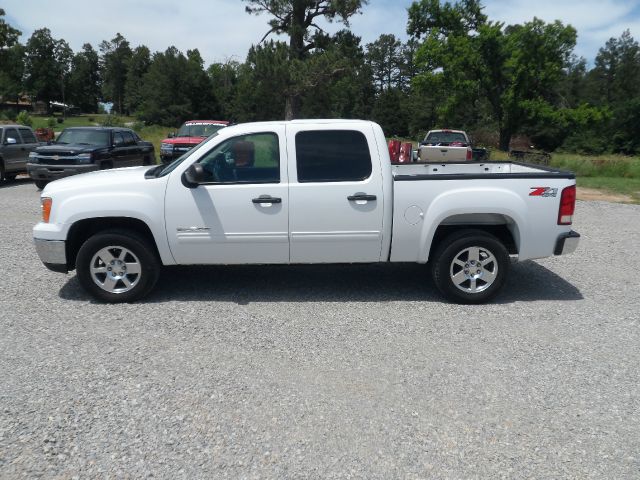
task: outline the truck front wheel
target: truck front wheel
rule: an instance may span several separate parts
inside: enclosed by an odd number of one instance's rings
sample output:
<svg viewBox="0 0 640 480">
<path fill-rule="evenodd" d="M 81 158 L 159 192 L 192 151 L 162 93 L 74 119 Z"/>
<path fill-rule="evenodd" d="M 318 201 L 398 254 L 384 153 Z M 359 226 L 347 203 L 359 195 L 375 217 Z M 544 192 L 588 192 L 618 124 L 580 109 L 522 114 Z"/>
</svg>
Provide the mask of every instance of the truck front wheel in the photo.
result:
<svg viewBox="0 0 640 480">
<path fill-rule="evenodd" d="M 472 304 L 483 303 L 494 297 L 501 289 L 506 279 L 509 266 L 509 256 L 506 248 L 496 237 L 480 230 L 465 230 L 454 233 L 442 240 L 431 261 L 432 274 L 435 284 L 447 299 L 459 303 Z"/>
<path fill-rule="evenodd" d="M 76 263 L 77 275 L 81 285 L 89 294 L 102 301 L 110 303 L 132 302 L 141 298 L 151 291 L 158 279 L 160 270 L 160 263 L 153 249 L 146 240 L 134 232 L 113 230 L 97 233 L 84 242 L 78 252 Z"/>
</svg>

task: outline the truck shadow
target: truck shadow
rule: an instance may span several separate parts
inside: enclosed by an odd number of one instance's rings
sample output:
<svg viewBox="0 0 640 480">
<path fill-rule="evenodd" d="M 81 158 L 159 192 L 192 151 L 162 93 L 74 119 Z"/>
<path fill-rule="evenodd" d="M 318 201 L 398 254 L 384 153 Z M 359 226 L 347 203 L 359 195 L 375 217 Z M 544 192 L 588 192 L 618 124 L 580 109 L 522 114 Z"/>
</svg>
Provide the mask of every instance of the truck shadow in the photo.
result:
<svg viewBox="0 0 640 480">
<path fill-rule="evenodd" d="M 155 291 L 138 303 L 160 303 L 170 301 L 214 301 L 232 302 L 242 305 L 257 302 L 341 302 L 427 301 L 440 302 L 445 301 L 433 284 L 427 266 L 414 264 L 372 264 L 368 265 L 306 265 L 284 266 L 216 266 L 168 267 L 163 270 Z M 562 301 L 579 300 L 584 298 L 577 288 L 550 270 L 534 262 L 513 265 L 507 284 L 501 293 L 492 303 L 510 303 L 518 301 Z M 75 275 L 60 289 L 60 298 L 71 300 L 93 300 L 81 289 Z"/>
</svg>

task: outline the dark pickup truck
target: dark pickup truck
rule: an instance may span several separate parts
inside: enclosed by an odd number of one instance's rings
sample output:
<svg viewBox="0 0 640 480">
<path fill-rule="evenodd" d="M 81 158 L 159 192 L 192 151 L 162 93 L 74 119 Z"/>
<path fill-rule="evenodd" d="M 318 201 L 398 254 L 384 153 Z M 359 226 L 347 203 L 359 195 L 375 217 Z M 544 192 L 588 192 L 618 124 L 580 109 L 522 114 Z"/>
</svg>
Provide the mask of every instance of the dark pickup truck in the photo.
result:
<svg viewBox="0 0 640 480">
<path fill-rule="evenodd" d="M 154 147 L 151 143 L 141 140 L 133 130 L 124 128 L 102 127 L 75 127 L 65 129 L 54 143 L 38 148 L 30 154 L 27 166 L 28 173 L 35 182 L 36 186 L 41 189 L 50 181 L 76 174 L 105 169 L 143 165 L 150 165 L 155 163 Z"/>
<path fill-rule="evenodd" d="M 19 174 L 27 172 L 26 165 L 28 157 L 32 151 L 40 145 L 31 128 L 23 125 L 0 125 L 0 181 L 4 180 L 9 181 L 13 180 Z"/>
</svg>

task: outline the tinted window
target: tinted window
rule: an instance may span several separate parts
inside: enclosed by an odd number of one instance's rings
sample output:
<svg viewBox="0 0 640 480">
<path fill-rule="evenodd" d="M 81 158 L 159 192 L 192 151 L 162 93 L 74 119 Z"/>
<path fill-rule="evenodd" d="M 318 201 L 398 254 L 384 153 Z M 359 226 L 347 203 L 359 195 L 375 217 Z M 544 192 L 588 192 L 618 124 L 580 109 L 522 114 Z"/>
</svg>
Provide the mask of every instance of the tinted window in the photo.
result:
<svg viewBox="0 0 640 480">
<path fill-rule="evenodd" d="M 130 132 L 122 131 L 124 132 L 121 132 L 124 138 L 124 141 L 126 145 L 131 145 L 135 144 L 135 140 L 133 136 Z"/>
<path fill-rule="evenodd" d="M 323 182 L 360 181 L 369 177 L 372 170 L 371 159 L 367 140 L 361 132 L 355 131 L 337 130 L 333 131 L 312 131 L 300 132 L 296 134 L 297 173 L 299 182 Z"/>
<path fill-rule="evenodd" d="M 20 132 L 24 143 L 37 143 L 37 141 L 34 134 L 33 134 L 31 130 L 27 129 L 20 129 Z"/>
<path fill-rule="evenodd" d="M 122 146 L 124 143 L 124 139 L 121 132 L 114 132 L 114 137 L 113 135 L 114 141 L 114 146 Z"/>
<path fill-rule="evenodd" d="M 444 131 L 440 132 L 435 132 L 429 133 L 427 137 L 425 138 L 424 143 L 435 144 L 440 144 L 461 143 L 466 144 L 466 139 L 463 133 L 455 132 L 447 132 Z"/>
<path fill-rule="evenodd" d="M 6 129 L 5 141 L 7 141 L 9 137 L 15 139 L 17 144 L 18 144 L 22 143 L 21 139 L 18 133 L 17 129 L 11 128 L 7 128 L 9 129 Z"/>
<path fill-rule="evenodd" d="M 55 143 L 68 144 L 73 144 L 96 145 L 106 146 L 110 144 L 110 132 L 105 130 L 81 129 L 74 129 L 72 130 L 64 130 Z"/>
<path fill-rule="evenodd" d="M 199 160 L 208 176 L 208 181 L 214 183 L 279 183 L 280 179 L 278 136 L 274 133 L 258 133 L 235 137 L 227 140 L 215 147 Z"/>
<path fill-rule="evenodd" d="M 179 131 L 177 135 L 179 137 L 190 137 L 188 136 L 197 137 L 195 136 L 207 137 L 215 133 L 222 128 L 224 128 L 224 125 L 216 124 L 203 124 L 205 123 L 189 124 L 187 123 L 182 126 Z"/>
</svg>

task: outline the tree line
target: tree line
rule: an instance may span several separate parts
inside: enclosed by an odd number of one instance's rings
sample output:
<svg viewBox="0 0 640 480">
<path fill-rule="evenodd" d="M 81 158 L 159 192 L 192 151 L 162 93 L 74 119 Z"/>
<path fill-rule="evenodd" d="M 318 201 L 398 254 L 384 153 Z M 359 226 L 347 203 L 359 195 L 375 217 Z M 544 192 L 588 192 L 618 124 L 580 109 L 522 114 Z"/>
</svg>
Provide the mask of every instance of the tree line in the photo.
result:
<svg viewBox="0 0 640 480">
<path fill-rule="evenodd" d="M 144 122 L 174 126 L 189 118 L 219 118 L 238 122 L 296 118 L 361 118 L 377 120 L 389 136 L 415 137 L 434 127 L 465 128 L 481 141 L 507 149 L 514 135 L 527 135 L 536 147 L 546 150 L 561 149 L 586 153 L 620 152 L 631 155 L 640 152 L 640 46 L 628 31 L 608 41 L 598 52 L 593 65 L 574 54 L 577 30 L 559 21 L 548 23 L 538 19 L 511 26 L 487 18 L 479 0 L 464 0 L 442 3 L 438 0 L 415 0 L 408 10 L 407 41 L 403 42 L 394 34 L 384 34 L 367 45 L 349 30 L 349 18 L 366 10 L 367 0 L 245 0 L 247 13 L 267 16 L 264 37 L 250 48 L 244 61 L 229 60 L 206 66 L 197 48 L 184 53 L 172 46 L 159 53 L 143 45 L 133 47 L 120 32 L 95 48 L 87 42 L 78 53 L 73 51 L 64 39 L 55 39 L 48 28 L 36 29 L 23 45 L 20 32 L 4 21 L 4 11 L 0 8 L 0 98 L 7 103 L 25 94 L 41 102 L 62 101 L 90 114 L 98 110 L 100 102 L 112 102 L 114 113 L 134 115 Z M 317 25 L 319 19 L 344 22 L 345 28 L 331 35 Z M 267 40 L 270 34 L 284 34 L 289 42 Z"/>
</svg>

